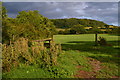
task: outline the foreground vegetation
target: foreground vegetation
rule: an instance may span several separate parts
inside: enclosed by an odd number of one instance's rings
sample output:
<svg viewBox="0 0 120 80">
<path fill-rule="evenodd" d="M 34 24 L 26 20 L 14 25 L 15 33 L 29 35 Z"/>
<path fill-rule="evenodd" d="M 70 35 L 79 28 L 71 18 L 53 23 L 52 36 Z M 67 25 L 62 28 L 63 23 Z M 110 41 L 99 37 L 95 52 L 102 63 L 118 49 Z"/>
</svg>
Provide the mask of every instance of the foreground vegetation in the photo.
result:
<svg viewBox="0 0 120 80">
<path fill-rule="evenodd" d="M 118 63 L 120 62 L 119 57 L 118 52 L 119 54 L 118 48 L 119 50 L 120 46 L 118 46 L 118 36 L 114 35 L 105 34 L 101 34 L 98 36 L 104 36 L 109 44 L 112 44 L 109 46 L 94 46 L 94 34 L 85 34 L 81 35 L 54 35 L 54 39 L 56 43 L 60 43 L 62 44 L 62 48 L 63 50 L 61 54 L 59 54 L 57 61 L 57 65 L 48 67 L 47 68 L 38 66 L 39 65 L 30 65 L 26 66 L 25 64 L 20 64 L 20 66 L 16 69 L 11 70 L 11 72 L 7 72 L 3 74 L 3 77 L 8 78 L 71 78 L 77 77 L 84 78 L 115 78 L 119 76 L 120 75 L 118 71 L 119 67 Z M 100 67 L 100 69 L 96 71 L 93 69 L 95 65 L 94 66 L 92 62 L 89 61 L 95 61 L 96 64 L 100 64 L 96 67 Z M 80 75 L 81 71 L 83 72 L 82 74 L 86 75 L 86 73 L 93 74 L 89 76 L 84 76 Z M 94 75 L 93 73 L 94 71 Z"/>
</svg>

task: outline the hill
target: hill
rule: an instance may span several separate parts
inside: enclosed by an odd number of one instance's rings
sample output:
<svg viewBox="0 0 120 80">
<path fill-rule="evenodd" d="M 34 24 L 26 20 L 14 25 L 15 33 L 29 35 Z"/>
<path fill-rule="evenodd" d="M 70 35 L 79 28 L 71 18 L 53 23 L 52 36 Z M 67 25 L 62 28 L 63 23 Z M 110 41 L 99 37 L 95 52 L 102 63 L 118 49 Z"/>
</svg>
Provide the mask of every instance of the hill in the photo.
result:
<svg viewBox="0 0 120 80">
<path fill-rule="evenodd" d="M 105 23 L 104 22 L 95 20 L 88 19 L 84 19 L 70 18 L 66 18 L 64 19 L 50 19 L 54 24 L 57 28 L 70 28 L 75 25 L 79 25 L 78 24 L 85 26 L 83 27 L 102 27 L 100 28 L 105 27 L 109 25 Z"/>
</svg>

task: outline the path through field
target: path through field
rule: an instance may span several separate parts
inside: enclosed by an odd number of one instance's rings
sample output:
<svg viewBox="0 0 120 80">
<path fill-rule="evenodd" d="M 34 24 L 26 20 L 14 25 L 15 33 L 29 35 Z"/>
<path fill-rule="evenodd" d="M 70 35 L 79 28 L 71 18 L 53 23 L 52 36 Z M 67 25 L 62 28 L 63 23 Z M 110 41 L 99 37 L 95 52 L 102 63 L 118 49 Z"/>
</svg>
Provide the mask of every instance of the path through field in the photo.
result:
<svg viewBox="0 0 120 80">
<path fill-rule="evenodd" d="M 57 43 L 61 43 L 62 45 L 63 50 L 68 51 L 72 50 L 74 54 L 75 53 L 77 53 L 74 51 L 78 50 L 80 55 L 84 55 L 87 59 L 88 63 L 84 64 L 83 66 L 83 63 L 85 62 L 80 62 L 82 65 L 78 65 L 76 66 L 77 70 L 75 74 L 74 73 L 74 77 L 81 78 L 118 78 L 119 74 L 118 69 L 119 69 L 118 64 L 120 59 L 119 59 L 118 55 L 120 47 L 118 44 L 119 43 L 118 38 L 118 36 L 116 35 L 102 34 L 98 34 L 98 37 L 103 37 L 108 41 L 106 42 L 112 46 L 94 46 L 95 36 L 94 34 L 82 34 L 80 35 L 55 35 L 54 38 Z M 88 64 L 91 66 L 84 66 L 87 64 L 88 65 Z M 85 58 L 84 60 L 86 60 Z"/>
<path fill-rule="evenodd" d="M 75 75 L 75 77 L 80 78 L 96 78 L 96 76 L 101 69 L 102 68 L 100 64 L 101 64 L 100 61 L 96 60 L 92 58 L 88 58 L 89 64 L 91 65 L 92 69 L 92 71 L 90 72 L 81 70 L 76 72 L 78 73 Z M 77 66 L 77 68 L 81 68 L 83 66 Z"/>
<path fill-rule="evenodd" d="M 96 78 L 97 76 L 98 74 L 99 76 L 99 71 L 103 69 L 105 67 L 101 66 L 101 62 L 92 58 L 87 58 L 89 62 L 90 66 L 91 64 L 92 70 L 91 72 L 90 72 L 82 70 L 79 70 L 75 73 L 77 74 L 73 76 L 76 78 Z M 110 78 L 120 78 L 119 76 L 113 76 Z M 79 69 L 83 66 L 78 65 L 78 66 L 75 67 Z"/>
</svg>

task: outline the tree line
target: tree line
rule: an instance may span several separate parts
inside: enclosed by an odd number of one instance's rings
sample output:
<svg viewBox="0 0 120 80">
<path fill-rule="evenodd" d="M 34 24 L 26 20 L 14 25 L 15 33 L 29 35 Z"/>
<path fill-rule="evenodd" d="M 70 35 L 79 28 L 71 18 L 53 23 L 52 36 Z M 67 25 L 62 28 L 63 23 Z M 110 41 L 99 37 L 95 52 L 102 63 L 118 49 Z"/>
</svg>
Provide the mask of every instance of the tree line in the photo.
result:
<svg viewBox="0 0 120 80">
<path fill-rule="evenodd" d="M 84 19 L 70 18 L 66 18 L 64 19 L 51 19 L 52 22 L 53 20 L 54 25 L 58 28 L 70 28 L 74 26 L 74 25 L 78 25 L 79 24 L 84 26 L 85 27 L 106 27 L 107 25 L 107 24 L 101 21 L 94 20 L 88 19 Z"/>
<path fill-rule="evenodd" d="M 56 28 L 61 29 L 63 30 L 59 30 L 58 33 L 61 34 L 83 34 L 88 33 L 86 34 L 91 33 L 117 33 L 115 34 L 119 33 L 119 27 L 117 26 L 109 25 L 101 21 L 94 20 L 88 19 L 84 19 L 70 18 L 67 18 L 63 19 L 51 19 L 51 20 L 54 24 L 56 27 Z M 113 28 L 109 28 L 109 26 L 113 26 Z M 86 29 L 87 26 L 88 29 Z"/>
</svg>

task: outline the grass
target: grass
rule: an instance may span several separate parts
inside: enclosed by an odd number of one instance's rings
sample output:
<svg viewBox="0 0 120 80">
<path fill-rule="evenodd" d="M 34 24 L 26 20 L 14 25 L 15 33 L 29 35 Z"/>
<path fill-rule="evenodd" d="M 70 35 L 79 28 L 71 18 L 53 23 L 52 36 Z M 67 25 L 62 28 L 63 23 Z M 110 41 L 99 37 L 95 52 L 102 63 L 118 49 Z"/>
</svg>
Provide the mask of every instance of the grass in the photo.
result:
<svg viewBox="0 0 120 80">
<path fill-rule="evenodd" d="M 78 70 L 82 70 L 90 72 L 91 70 L 92 72 L 92 67 L 89 62 L 87 58 L 89 57 L 97 60 L 101 62 L 102 69 L 101 70 L 96 73 L 99 73 L 95 76 L 98 78 L 110 78 L 114 76 L 120 76 L 119 71 L 118 73 L 119 66 L 118 64 L 120 60 L 118 56 L 119 56 L 118 54 L 120 46 L 118 44 L 118 36 L 114 35 L 105 34 L 101 34 L 97 35 L 100 36 L 105 37 L 108 43 L 113 45 L 111 46 L 94 46 L 94 39 L 95 35 L 93 34 L 82 34 L 78 35 L 54 35 L 54 41 L 57 43 L 61 43 L 62 45 L 63 52 L 59 55 L 58 59 L 58 63 L 56 66 L 47 68 L 42 68 L 39 66 L 34 65 L 28 66 L 21 64 L 17 69 L 13 69 L 11 72 L 5 73 L 3 75 L 4 78 L 74 78 L 74 76 Z M 83 66 L 80 68 L 76 68 L 76 66 Z"/>
<path fill-rule="evenodd" d="M 64 43 L 64 44 L 69 42 L 72 41 L 81 41 L 85 42 L 90 41 L 88 42 L 92 41 L 95 41 L 95 34 L 82 34 L 78 35 L 54 35 L 54 37 L 53 37 L 56 43 Z M 106 41 L 117 41 L 118 40 L 118 36 L 106 34 L 98 34 L 98 38 L 99 36 L 104 37 L 108 40 Z"/>
<path fill-rule="evenodd" d="M 49 79 L 50 75 L 49 77 L 49 72 L 46 70 L 42 69 L 37 66 L 28 66 L 21 64 L 21 66 L 16 69 L 14 69 L 10 72 L 3 74 L 3 78 L 43 78 L 48 77 Z"/>
<path fill-rule="evenodd" d="M 71 76 L 75 74 L 77 70 L 76 66 L 79 65 L 86 66 L 86 67 L 82 69 L 87 70 L 89 69 L 87 67 L 89 66 L 88 63 L 87 59 L 85 59 L 85 56 L 80 54 L 78 53 L 80 52 L 74 51 L 71 50 L 71 51 L 64 52 L 64 50 L 62 54 L 61 53 L 58 59 L 58 64 L 56 66 L 48 68 L 41 68 L 41 67 L 37 65 L 35 66 L 36 65 L 27 66 L 23 64 L 22 64 L 16 69 L 14 69 L 10 72 L 8 72 L 3 74 L 3 78 L 72 78 L 75 76 Z"/>
<path fill-rule="evenodd" d="M 79 54 L 83 55 L 82 54 L 87 57 L 90 57 L 99 61 L 102 63 L 101 66 L 107 66 L 101 70 L 96 77 L 100 78 L 104 78 L 108 77 L 109 78 L 113 76 L 120 76 L 119 72 L 118 74 L 118 68 L 119 70 L 118 66 L 120 65 L 118 65 L 120 61 L 118 53 L 120 52 L 119 49 L 120 49 L 118 38 L 120 36 L 105 34 L 98 34 L 98 36 L 104 37 L 107 41 L 107 43 L 113 45 L 111 46 L 94 46 L 95 42 L 94 43 L 95 39 L 94 41 L 95 37 L 94 39 L 95 35 L 93 34 L 83 34 L 79 35 L 56 35 L 55 34 L 54 39 L 56 43 L 61 43 L 62 45 L 63 50 L 67 51 L 72 50 L 74 51 L 77 50 L 79 51 Z"/>
</svg>

